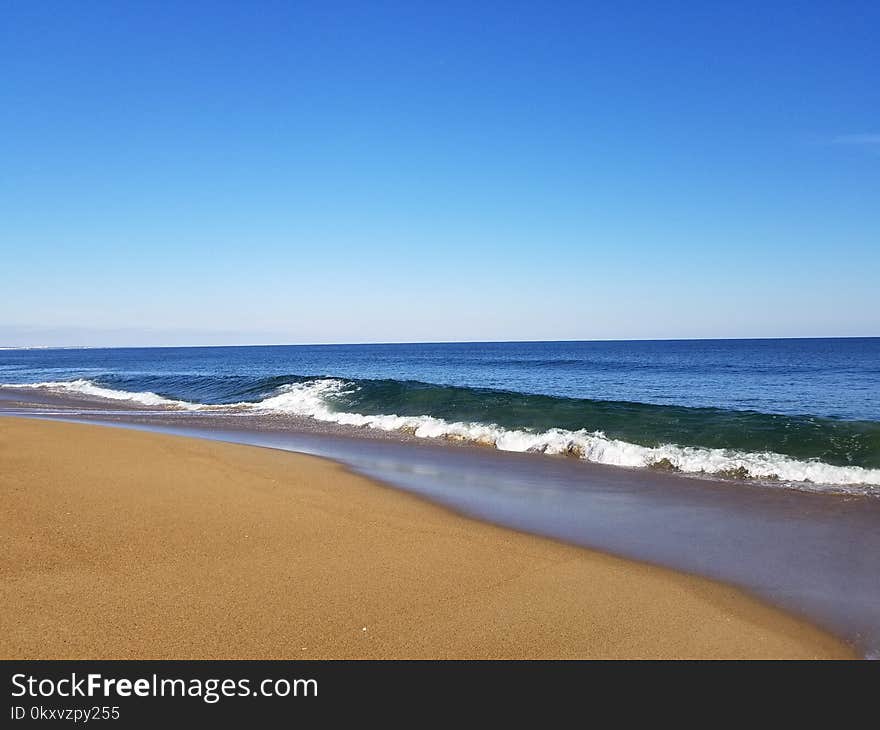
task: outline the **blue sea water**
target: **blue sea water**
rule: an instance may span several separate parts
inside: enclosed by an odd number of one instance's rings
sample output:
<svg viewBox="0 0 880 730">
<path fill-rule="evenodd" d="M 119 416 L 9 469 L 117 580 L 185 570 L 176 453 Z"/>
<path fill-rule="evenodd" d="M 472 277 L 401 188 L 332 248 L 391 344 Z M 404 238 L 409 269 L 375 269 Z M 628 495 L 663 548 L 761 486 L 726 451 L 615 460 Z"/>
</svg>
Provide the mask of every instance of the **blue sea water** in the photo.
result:
<svg viewBox="0 0 880 730">
<path fill-rule="evenodd" d="M 851 641 L 864 656 L 880 657 L 877 564 L 880 482 L 880 338 L 855 339 L 425 344 L 122 349 L 0 350 L 0 413 L 55 416 L 301 451 L 337 459 L 357 471 L 481 519 L 732 583 L 813 620 Z M 575 460 L 499 454 L 489 450 L 421 448 L 402 441 L 328 437 L 320 428 L 301 429 L 302 418 L 327 423 L 334 429 L 354 427 L 440 439 L 468 440 L 502 450 L 564 454 L 603 464 L 660 469 L 665 472 L 589 467 Z M 674 471 L 713 475 L 717 480 L 677 478 Z"/>
<path fill-rule="evenodd" d="M 0 350 L 0 384 L 31 387 L 152 408 L 222 410 L 285 413 L 354 426 L 406 431 L 419 436 L 473 441 L 506 450 L 563 453 L 603 463 L 815 483 L 880 485 L 880 338 L 842 338 L 836 339 L 471 343 L 177 348 Z"/>
</svg>

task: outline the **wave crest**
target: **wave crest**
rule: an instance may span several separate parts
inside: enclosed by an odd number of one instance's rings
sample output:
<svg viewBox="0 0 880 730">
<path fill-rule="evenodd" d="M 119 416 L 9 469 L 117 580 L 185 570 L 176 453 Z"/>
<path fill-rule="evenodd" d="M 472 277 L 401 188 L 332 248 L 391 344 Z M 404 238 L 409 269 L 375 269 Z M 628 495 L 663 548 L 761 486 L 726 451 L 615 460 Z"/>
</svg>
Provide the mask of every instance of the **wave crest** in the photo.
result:
<svg viewBox="0 0 880 730">
<path fill-rule="evenodd" d="M 773 480 L 807 488 L 811 486 L 862 487 L 861 492 L 875 493 L 880 483 L 880 469 L 828 464 L 818 460 L 804 460 L 769 451 L 755 452 L 673 444 L 646 446 L 610 437 L 600 430 L 551 428 L 543 430 L 503 427 L 495 424 L 472 421 L 454 421 L 427 415 L 365 414 L 344 410 L 346 397 L 359 391 L 356 383 L 335 378 L 317 378 L 278 386 L 272 394 L 256 402 L 239 402 L 220 405 L 210 405 L 171 399 L 152 392 L 130 392 L 106 388 L 84 379 L 43 383 L 2 385 L 7 388 L 33 388 L 110 400 L 126 401 L 170 410 L 246 412 L 275 415 L 290 414 L 345 426 L 405 433 L 419 438 L 461 441 L 505 451 L 573 456 L 593 463 L 634 468 L 658 468 L 690 474 L 705 474 L 738 479 Z"/>
<path fill-rule="evenodd" d="M 675 471 L 791 482 L 811 483 L 836 486 L 851 485 L 880 486 L 880 469 L 835 466 L 816 461 L 805 461 L 770 452 L 746 453 L 728 450 L 670 444 L 653 448 L 607 437 L 602 431 L 572 430 L 553 428 L 541 432 L 503 428 L 495 425 L 471 422 L 452 422 L 430 416 L 368 415 L 332 410 L 332 400 L 351 390 L 353 385 L 337 378 L 283 385 L 278 394 L 251 406 L 256 409 L 271 412 L 285 412 L 343 425 L 374 428 L 386 431 L 402 431 L 420 438 L 443 438 L 470 442 L 506 451 L 572 455 L 590 462 L 615 466 L 642 468 L 668 464 Z"/>
</svg>

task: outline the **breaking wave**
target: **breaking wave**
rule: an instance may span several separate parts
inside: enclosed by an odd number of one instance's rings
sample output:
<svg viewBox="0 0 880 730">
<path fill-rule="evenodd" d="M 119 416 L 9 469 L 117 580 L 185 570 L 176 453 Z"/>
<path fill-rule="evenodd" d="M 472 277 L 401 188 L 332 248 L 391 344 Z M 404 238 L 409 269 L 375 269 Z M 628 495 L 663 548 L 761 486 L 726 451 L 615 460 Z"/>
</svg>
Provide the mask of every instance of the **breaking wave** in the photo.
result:
<svg viewBox="0 0 880 730">
<path fill-rule="evenodd" d="M 29 388 L 169 410 L 236 412 L 269 415 L 289 414 L 346 426 L 404 433 L 415 437 L 465 442 L 505 451 L 565 455 L 604 465 L 665 470 L 743 480 L 774 481 L 809 489 L 831 486 L 847 491 L 874 494 L 880 485 L 880 423 L 850 421 L 746 412 L 564 398 L 391 380 L 346 380 L 329 377 L 283 376 L 224 385 L 223 402 L 201 403 L 151 391 L 130 391 L 87 379 L 8 385 L 2 387 Z"/>
</svg>

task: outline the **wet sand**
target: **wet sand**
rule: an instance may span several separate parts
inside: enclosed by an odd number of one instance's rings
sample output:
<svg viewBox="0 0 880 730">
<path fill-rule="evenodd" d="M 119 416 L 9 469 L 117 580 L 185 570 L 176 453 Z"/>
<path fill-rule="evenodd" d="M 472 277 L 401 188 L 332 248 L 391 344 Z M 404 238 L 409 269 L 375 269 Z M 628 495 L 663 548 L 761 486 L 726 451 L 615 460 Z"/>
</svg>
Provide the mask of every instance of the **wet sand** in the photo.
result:
<svg viewBox="0 0 880 730">
<path fill-rule="evenodd" d="M 810 625 L 725 585 L 474 521 L 352 473 L 331 461 L 282 451 L 96 426 L 0 417 L 0 489 L 5 507 L 0 517 L 1 658 L 841 658 L 854 655 L 846 644 Z"/>
</svg>

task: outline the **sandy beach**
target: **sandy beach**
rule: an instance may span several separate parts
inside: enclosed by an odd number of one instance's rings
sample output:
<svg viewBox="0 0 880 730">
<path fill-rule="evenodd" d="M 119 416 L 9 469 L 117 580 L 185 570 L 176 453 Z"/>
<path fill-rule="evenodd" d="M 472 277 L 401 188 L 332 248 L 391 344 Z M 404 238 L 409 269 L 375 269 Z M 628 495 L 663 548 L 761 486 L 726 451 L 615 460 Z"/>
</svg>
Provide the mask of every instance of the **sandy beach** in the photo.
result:
<svg viewBox="0 0 880 730">
<path fill-rule="evenodd" d="M 725 585 L 481 523 L 351 473 L 331 461 L 286 452 L 114 428 L 0 417 L 0 487 L 4 508 L 0 517 L 0 656 L 4 658 L 286 658 L 847 658 L 853 652 L 836 638 Z"/>
</svg>

